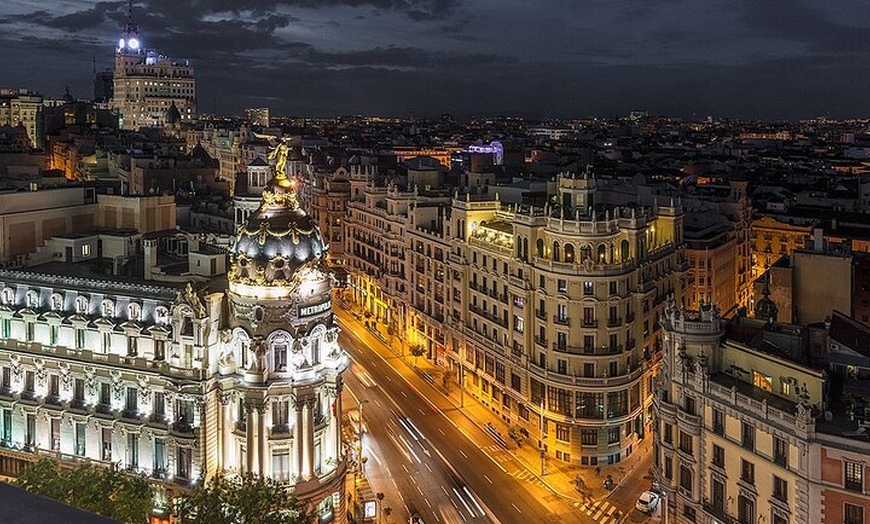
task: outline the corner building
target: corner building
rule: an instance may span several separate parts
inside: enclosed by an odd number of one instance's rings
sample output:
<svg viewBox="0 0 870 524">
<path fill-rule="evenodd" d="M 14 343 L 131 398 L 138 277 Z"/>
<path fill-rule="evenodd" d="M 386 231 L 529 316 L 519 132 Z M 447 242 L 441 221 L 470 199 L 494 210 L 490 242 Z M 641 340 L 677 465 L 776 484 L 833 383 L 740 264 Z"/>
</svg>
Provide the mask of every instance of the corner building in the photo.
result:
<svg viewBox="0 0 870 524">
<path fill-rule="evenodd" d="M 679 206 L 611 207 L 596 204 L 596 179 L 563 175 L 558 179 L 558 206 L 543 208 L 504 206 L 497 199 L 482 201 L 470 197 L 454 198 L 446 235 L 450 240 L 448 287 L 449 358 L 463 385 L 508 423 L 517 423 L 541 447 L 543 457 L 590 466 L 615 463 L 626 458 L 645 435 L 652 380 L 660 361 L 661 335 L 657 320 L 669 295 L 682 299 L 688 268 L 682 233 L 683 214 Z"/>
<path fill-rule="evenodd" d="M 0 269 L 0 475 L 14 477 L 29 463 L 46 456 L 65 461 L 87 461 L 149 476 L 165 498 L 156 505 L 163 508 L 171 497 L 190 488 L 196 481 L 222 471 L 269 476 L 287 484 L 301 501 L 317 508 L 321 522 L 346 523 L 344 484 L 347 470 L 340 439 L 342 373 L 350 361 L 338 344 L 338 330 L 331 308 L 331 277 L 323 270 L 327 249 L 314 220 L 297 206 L 295 184 L 280 173 L 263 188 L 261 205 L 239 229 L 226 280 L 220 278 L 198 284 L 117 277 L 88 273 L 82 265 L 54 262 L 18 270 Z"/>
</svg>

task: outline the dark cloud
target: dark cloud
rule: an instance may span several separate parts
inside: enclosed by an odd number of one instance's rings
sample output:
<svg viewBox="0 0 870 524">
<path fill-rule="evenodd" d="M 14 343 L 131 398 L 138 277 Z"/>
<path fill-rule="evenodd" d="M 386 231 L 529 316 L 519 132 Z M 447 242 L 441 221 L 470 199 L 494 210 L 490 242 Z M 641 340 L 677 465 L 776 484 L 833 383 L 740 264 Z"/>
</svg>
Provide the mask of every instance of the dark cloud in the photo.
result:
<svg viewBox="0 0 870 524">
<path fill-rule="evenodd" d="M 310 63 L 328 66 L 346 66 L 399 68 L 418 69 L 427 70 L 446 67 L 452 69 L 471 67 L 489 64 L 510 64 L 519 61 L 514 57 L 508 57 L 490 54 L 435 52 L 413 47 L 380 47 L 366 50 L 342 53 L 330 53 L 322 52 L 311 49 L 307 52 L 306 57 Z"/>
<path fill-rule="evenodd" d="M 828 52 L 870 52 L 870 28 L 843 25 L 833 21 L 820 9 L 795 0 L 766 0 L 762 1 L 746 0 L 745 10 L 742 19 L 748 27 L 756 29 L 773 38 L 808 44 L 813 51 Z M 870 15 L 870 8 L 865 4 L 864 15 Z"/>
</svg>

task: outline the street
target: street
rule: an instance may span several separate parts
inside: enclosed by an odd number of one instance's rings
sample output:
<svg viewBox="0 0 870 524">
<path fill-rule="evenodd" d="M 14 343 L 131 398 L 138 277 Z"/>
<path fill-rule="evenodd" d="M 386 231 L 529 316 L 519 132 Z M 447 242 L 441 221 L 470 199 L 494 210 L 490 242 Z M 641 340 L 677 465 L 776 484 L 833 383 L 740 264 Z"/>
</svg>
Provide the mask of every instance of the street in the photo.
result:
<svg viewBox="0 0 870 524">
<path fill-rule="evenodd" d="M 634 509 L 638 486 L 619 486 L 604 500 L 582 504 L 555 494 L 479 425 L 472 421 L 433 386 L 395 355 L 373 350 L 381 343 L 366 329 L 351 329 L 351 323 L 343 323 L 340 342 L 354 360 L 345 376 L 346 392 L 344 405 L 356 432 L 361 403 L 363 416 L 363 456 L 367 457 L 366 474 L 375 492 L 383 492 L 386 496 L 381 506 L 392 508 L 392 522 L 406 522 L 412 514 L 420 514 L 426 522 L 491 522 L 504 524 L 538 522 L 593 522 L 611 524 L 618 515 L 627 515 L 631 522 L 643 522 L 647 517 Z"/>
</svg>

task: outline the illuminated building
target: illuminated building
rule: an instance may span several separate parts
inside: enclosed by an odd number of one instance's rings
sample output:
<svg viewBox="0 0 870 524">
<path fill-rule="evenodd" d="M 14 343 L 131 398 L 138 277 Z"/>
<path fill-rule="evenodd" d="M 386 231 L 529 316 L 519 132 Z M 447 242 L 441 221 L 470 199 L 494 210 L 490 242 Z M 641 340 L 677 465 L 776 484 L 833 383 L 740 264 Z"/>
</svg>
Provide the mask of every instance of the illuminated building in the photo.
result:
<svg viewBox="0 0 870 524">
<path fill-rule="evenodd" d="M 10 89 L 0 89 L 0 125 L 16 126 L 20 125 L 24 127 L 30 140 L 30 147 L 41 150 L 44 141 L 43 98 L 40 94 L 26 90 Z"/>
<path fill-rule="evenodd" d="M 654 395 L 655 421 L 654 474 L 666 496 L 669 523 L 799 524 L 808 523 L 863 524 L 870 511 L 868 484 L 870 446 L 865 435 L 870 427 L 870 412 L 867 408 L 865 378 L 869 375 L 870 329 L 836 312 L 829 328 L 812 329 L 739 317 L 726 326 L 713 305 L 703 303 L 699 311 L 687 311 L 670 304 L 663 318 L 665 358 Z M 823 355 L 824 368 L 810 362 L 806 354 Z"/>
<path fill-rule="evenodd" d="M 521 427 L 535 441 L 543 424 L 545 456 L 573 464 L 590 466 L 619 462 L 631 454 L 645 433 L 651 391 L 650 379 L 659 362 L 660 332 L 657 321 L 669 293 L 682 300 L 688 266 L 682 234 L 683 213 L 679 206 L 617 207 L 598 205 L 595 179 L 561 175 L 558 180 L 558 200 L 565 208 L 524 208 L 503 205 L 495 196 L 485 198 L 376 186 L 364 177 L 352 181 L 345 251 L 353 284 L 351 298 L 405 342 L 423 345 L 427 356 L 449 369 L 454 380 L 492 407 L 493 413 Z"/>
<path fill-rule="evenodd" d="M 344 489 L 346 465 L 340 444 L 341 374 L 350 361 L 337 342 L 338 329 L 331 310 L 331 278 L 323 270 L 328 247 L 314 221 L 296 203 L 295 182 L 285 177 L 283 168 L 262 190 L 261 204 L 238 230 L 226 282 L 216 277 L 227 254 L 208 245 L 190 246 L 190 260 L 210 261 L 213 272 L 190 270 L 200 278 L 166 274 L 158 264 L 159 236 L 105 231 L 96 234 L 59 236 L 53 240 L 57 261 L 17 270 L 0 269 L 0 475 L 14 476 L 27 464 L 42 456 L 93 462 L 151 476 L 168 498 L 205 476 L 221 470 L 268 476 L 287 483 L 301 501 L 317 508 L 321 522 L 346 522 Z M 117 276 L 93 269 L 94 262 L 129 258 L 141 241 L 145 262 L 143 277 Z"/>
<path fill-rule="evenodd" d="M 751 250 L 753 265 L 753 279 L 759 277 L 777 260 L 783 256 L 790 256 L 795 250 L 803 249 L 812 237 L 812 226 L 794 224 L 769 216 L 763 216 L 752 221 L 751 230 Z"/>
<path fill-rule="evenodd" d="M 270 127 L 270 112 L 268 108 L 247 108 L 244 112 L 246 121 L 251 124 L 263 127 Z"/>
<path fill-rule="evenodd" d="M 132 0 L 128 8 L 127 19 L 116 47 L 112 97 L 108 105 L 120 113 L 122 129 L 133 130 L 149 126 L 164 126 L 167 122 L 167 115 L 175 112 L 170 110 L 174 107 L 182 121 L 190 121 L 196 117 L 196 82 L 192 66 L 186 61 L 176 61 L 153 50 L 146 49 L 140 36 L 138 28 L 132 21 Z"/>
</svg>

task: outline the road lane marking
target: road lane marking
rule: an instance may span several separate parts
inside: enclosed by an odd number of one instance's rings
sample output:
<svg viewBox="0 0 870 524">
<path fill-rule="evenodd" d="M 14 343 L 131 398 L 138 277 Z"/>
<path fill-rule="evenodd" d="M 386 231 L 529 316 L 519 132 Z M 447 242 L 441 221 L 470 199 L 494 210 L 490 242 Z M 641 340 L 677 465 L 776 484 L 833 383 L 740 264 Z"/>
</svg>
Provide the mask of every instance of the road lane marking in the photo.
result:
<svg viewBox="0 0 870 524">
<path fill-rule="evenodd" d="M 462 502 L 464 506 L 467 510 L 470 515 L 474 518 L 477 516 L 476 514 L 470 506 L 462 496 L 461 496 L 459 491 L 455 488 L 453 488 L 453 490 L 457 497 Z"/>
<path fill-rule="evenodd" d="M 491 484 L 493 484 L 493 481 L 485 474 L 483 474 L 484 478 Z"/>
<path fill-rule="evenodd" d="M 442 430 L 439 426 L 438 431 L 441 435 L 446 437 L 446 435 L 443 430 Z"/>
<path fill-rule="evenodd" d="M 428 462 L 423 464 L 426 465 L 424 466 L 428 469 L 430 473 L 433 473 L 433 471 L 429 465 Z"/>
<path fill-rule="evenodd" d="M 403 390 L 400 390 L 400 393 L 404 396 L 402 397 L 408 398 L 408 397 L 407 393 Z"/>
<path fill-rule="evenodd" d="M 445 494 L 445 495 L 449 497 L 449 494 L 445 487 L 442 485 L 440 486 L 442 490 Z"/>
<path fill-rule="evenodd" d="M 419 437 L 420 440 L 425 440 L 425 438 L 421 431 L 419 429 L 413 422 L 410 418 L 407 418 L 406 421 L 408 424 L 414 431 Z"/>
<path fill-rule="evenodd" d="M 463 491 L 468 495 L 469 499 L 473 502 L 475 506 L 480 512 L 483 517 L 487 514 L 485 512 L 477 501 L 476 499 L 467 487 L 468 486 L 463 486 Z"/>
<path fill-rule="evenodd" d="M 459 448 L 459 452 L 467 461 L 468 457 L 464 451 L 460 449 Z"/>
<path fill-rule="evenodd" d="M 515 503 L 511 503 L 512 506 L 517 512 L 522 513 L 522 512 L 519 507 L 517 507 Z"/>
<path fill-rule="evenodd" d="M 415 441 L 419 441 L 419 440 L 416 434 L 412 431 L 408 425 L 405 420 L 400 418 L 399 422 L 402 426 L 410 435 Z"/>
<path fill-rule="evenodd" d="M 429 499 L 424 497 L 424 500 L 429 508 L 432 509 L 433 507 L 429 501 L 427 500 Z"/>
<path fill-rule="evenodd" d="M 422 408 L 418 408 L 418 410 L 421 414 L 421 415 L 425 416 L 426 414 Z"/>
<path fill-rule="evenodd" d="M 415 482 L 415 486 L 418 491 L 419 492 L 421 496 L 425 496 L 425 495 L 419 486 L 418 484 L 417 486 Z"/>
<path fill-rule="evenodd" d="M 401 466 L 404 469 L 405 473 L 410 474 L 410 472 L 407 467 L 406 467 L 404 463 L 402 463 Z"/>
<path fill-rule="evenodd" d="M 417 462 L 418 463 L 422 463 L 421 459 L 419 458 L 413 450 L 409 442 L 401 435 L 399 435 L 399 439 L 404 443 L 410 453 Z"/>
</svg>

